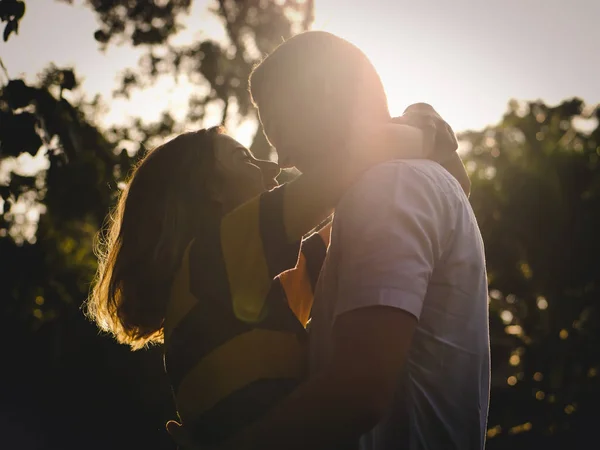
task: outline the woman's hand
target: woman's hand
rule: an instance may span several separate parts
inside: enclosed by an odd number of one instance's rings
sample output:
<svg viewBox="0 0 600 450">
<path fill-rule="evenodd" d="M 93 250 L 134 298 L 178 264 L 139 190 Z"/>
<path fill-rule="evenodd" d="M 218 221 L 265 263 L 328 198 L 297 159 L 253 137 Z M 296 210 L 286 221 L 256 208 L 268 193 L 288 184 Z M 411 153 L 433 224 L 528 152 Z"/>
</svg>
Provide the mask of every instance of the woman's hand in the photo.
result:
<svg viewBox="0 0 600 450">
<path fill-rule="evenodd" d="M 392 119 L 393 123 L 408 125 L 416 127 L 422 130 L 424 134 L 423 150 L 427 159 L 431 159 L 442 164 L 446 161 L 452 159 L 458 148 L 458 142 L 454 131 L 451 127 L 439 114 L 432 106 L 426 103 L 416 103 L 408 106 L 402 116 Z"/>
</svg>

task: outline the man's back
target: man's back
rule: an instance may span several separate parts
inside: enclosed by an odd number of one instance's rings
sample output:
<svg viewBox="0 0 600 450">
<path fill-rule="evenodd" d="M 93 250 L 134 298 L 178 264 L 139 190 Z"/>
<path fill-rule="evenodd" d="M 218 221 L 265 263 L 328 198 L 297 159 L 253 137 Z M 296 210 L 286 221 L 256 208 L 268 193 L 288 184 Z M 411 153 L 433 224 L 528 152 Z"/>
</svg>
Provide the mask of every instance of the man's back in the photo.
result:
<svg viewBox="0 0 600 450">
<path fill-rule="evenodd" d="M 418 324 L 391 409 L 383 420 L 361 440 L 361 449 L 480 449 L 484 446 L 489 396 L 490 364 L 487 289 L 483 244 L 477 224 L 467 198 L 454 178 L 437 163 L 423 160 L 387 162 L 370 170 L 343 198 L 336 211 L 329 252 L 317 289 L 310 332 L 312 373 L 318 373 L 328 364 L 331 353 L 331 332 L 336 317 L 346 312 L 372 306 L 385 306 L 402 309 L 418 318 Z M 389 351 L 394 351 L 394 343 L 390 343 Z"/>
</svg>

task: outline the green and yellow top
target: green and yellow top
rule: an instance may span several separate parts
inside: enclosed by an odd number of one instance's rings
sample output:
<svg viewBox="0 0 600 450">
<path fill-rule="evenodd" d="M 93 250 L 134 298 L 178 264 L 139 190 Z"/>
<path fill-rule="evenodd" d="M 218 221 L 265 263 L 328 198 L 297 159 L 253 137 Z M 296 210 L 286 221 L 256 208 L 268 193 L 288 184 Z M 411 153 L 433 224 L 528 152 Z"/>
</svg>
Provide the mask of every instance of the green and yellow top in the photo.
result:
<svg viewBox="0 0 600 450">
<path fill-rule="evenodd" d="M 227 215 L 211 229 L 200 230 L 185 252 L 181 267 L 175 278 L 166 317 L 165 336 L 165 366 L 172 385 L 180 418 L 193 432 L 200 443 L 214 443 L 222 440 L 261 415 L 295 388 L 306 375 L 306 326 L 312 305 L 314 288 L 324 259 L 329 238 L 329 226 L 303 240 L 289 239 L 284 224 L 284 185 L 251 200 Z"/>
</svg>

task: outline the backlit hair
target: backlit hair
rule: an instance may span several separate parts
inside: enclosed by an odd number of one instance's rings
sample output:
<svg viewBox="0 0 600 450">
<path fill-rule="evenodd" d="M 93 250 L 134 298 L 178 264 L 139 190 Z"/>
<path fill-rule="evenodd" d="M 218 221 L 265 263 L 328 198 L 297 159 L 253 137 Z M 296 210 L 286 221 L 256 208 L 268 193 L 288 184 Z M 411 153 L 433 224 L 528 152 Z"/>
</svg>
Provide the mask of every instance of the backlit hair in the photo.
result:
<svg viewBox="0 0 600 450">
<path fill-rule="evenodd" d="M 181 262 L 185 248 L 193 238 L 195 230 L 203 221 L 219 219 L 220 206 L 211 199 L 211 188 L 218 180 L 215 171 L 215 136 L 223 131 L 219 127 L 182 134 L 149 152 L 134 169 L 126 186 L 123 190 L 116 206 L 108 218 L 107 231 L 96 248 L 99 261 L 96 279 L 86 305 L 86 313 L 104 331 L 111 333 L 119 343 L 127 344 L 135 351 L 153 343 L 162 343 L 164 318 L 173 278 Z"/>
</svg>

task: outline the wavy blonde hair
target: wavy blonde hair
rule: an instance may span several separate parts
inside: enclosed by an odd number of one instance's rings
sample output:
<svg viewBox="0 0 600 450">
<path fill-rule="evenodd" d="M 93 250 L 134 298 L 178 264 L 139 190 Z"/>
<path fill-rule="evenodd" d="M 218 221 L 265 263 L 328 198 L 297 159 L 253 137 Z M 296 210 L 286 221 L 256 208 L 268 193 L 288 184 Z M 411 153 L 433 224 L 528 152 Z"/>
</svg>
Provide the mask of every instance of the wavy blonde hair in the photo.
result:
<svg viewBox="0 0 600 450">
<path fill-rule="evenodd" d="M 119 343 L 128 344 L 134 351 L 153 344 L 162 343 L 165 312 L 174 275 L 179 267 L 185 249 L 203 221 L 219 219 L 221 206 L 212 200 L 211 191 L 219 180 L 215 168 L 214 137 L 224 131 L 217 127 L 182 134 L 149 152 L 134 168 L 127 184 L 121 193 L 116 206 L 108 217 L 107 223 L 97 243 L 98 269 L 91 293 L 85 305 L 85 312 L 102 330 L 111 333 Z"/>
</svg>

